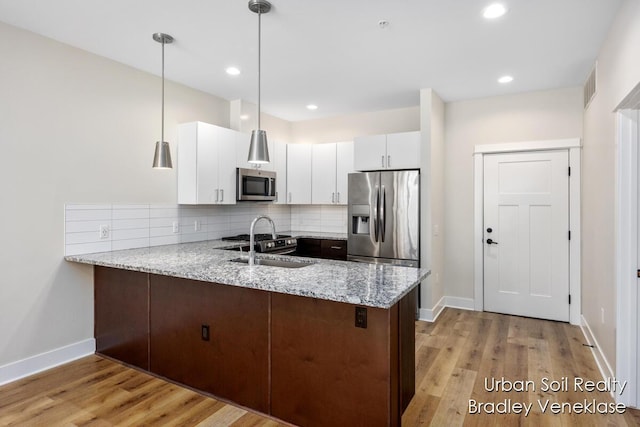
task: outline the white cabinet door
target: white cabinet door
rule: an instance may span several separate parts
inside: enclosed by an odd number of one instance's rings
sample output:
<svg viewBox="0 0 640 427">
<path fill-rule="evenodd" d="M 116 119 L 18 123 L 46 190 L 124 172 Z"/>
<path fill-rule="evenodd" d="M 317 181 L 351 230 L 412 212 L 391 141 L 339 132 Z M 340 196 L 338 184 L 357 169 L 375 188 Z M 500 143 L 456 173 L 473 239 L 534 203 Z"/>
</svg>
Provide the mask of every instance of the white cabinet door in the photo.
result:
<svg viewBox="0 0 640 427">
<path fill-rule="evenodd" d="M 336 143 L 325 143 L 323 144 L 316 144 L 312 145 L 312 184 L 311 186 L 312 204 L 332 204 L 336 202 Z"/>
<path fill-rule="evenodd" d="M 276 173 L 276 197 L 275 204 L 287 204 L 287 144 L 277 141 L 273 141 L 273 150 L 270 154 L 272 163 L 274 166 L 274 170 Z"/>
<path fill-rule="evenodd" d="M 386 169 L 415 169 L 420 168 L 420 132 L 417 131 L 413 132 L 408 132 L 388 134 L 386 142 Z"/>
<path fill-rule="evenodd" d="M 386 165 L 386 135 L 374 135 L 370 136 L 360 137 L 354 139 L 354 169 L 360 171 L 385 169 Z"/>
<path fill-rule="evenodd" d="M 218 165 L 217 169 L 218 175 L 218 198 L 217 203 L 224 204 L 235 204 L 236 202 L 236 146 L 238 132 L 230 129 L 219 127 L 215 127 L 216 132 L 217 158 Z"/>
<path fill-rule="evenodd" d="M 290 204 L 311 204 L 311 160 L 312 152 L 310 144 L 287 144 L 287 202 Z"/>
<path fill-rule="evenodd" d="M 250 134 L 246 134 L 238 131 L 235 136 L 236 154 L 236 166 L 239 168 L 251 168 L 254 166 L 247 162 L 250 143 Z"/>
<path fill-rule="evenodd" d="M 196 204 L 204 204 L 217 203 L 219 197 L 218 174 L 218 150 L 216 142 L 216 131 L 215 126 L 204 123 L 198 122 L 197 126 L 196 143 L 197 147 L 196 164 L 191 167 L 196 167 L 197 175 L 197 195 Z"/>
<path fill-rule="evenodd" d="M 178 135 L 178 204 L 235 204 L 235 170 L 236 160 L 235 131 L 202 122 L 194 122 L 179 125 Z"/>
<path fill-rule="evenodd" d="M 341 142 L 336 144 L 336 204 L 346 205 L 348 200 L 348 174 L 354 172 L 354 142 Z"/>
</svg>

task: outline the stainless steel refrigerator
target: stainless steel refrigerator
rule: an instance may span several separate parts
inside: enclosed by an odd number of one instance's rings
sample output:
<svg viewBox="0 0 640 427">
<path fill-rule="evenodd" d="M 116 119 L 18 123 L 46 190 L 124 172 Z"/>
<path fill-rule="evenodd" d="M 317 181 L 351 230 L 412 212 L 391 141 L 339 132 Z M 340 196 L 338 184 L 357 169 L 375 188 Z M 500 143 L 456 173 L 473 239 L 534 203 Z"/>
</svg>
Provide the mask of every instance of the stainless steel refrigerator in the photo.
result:
<svg viewBox="0 0 640 427">
<path fill-rule="evenodd" d="M 348 175 L 348 260 L 385 263 L 415 267 L 419 267 L 420 225 L 420 174 L 416 169 L 406 171 L 392 171 L 353 173 Z"/>
</svg>

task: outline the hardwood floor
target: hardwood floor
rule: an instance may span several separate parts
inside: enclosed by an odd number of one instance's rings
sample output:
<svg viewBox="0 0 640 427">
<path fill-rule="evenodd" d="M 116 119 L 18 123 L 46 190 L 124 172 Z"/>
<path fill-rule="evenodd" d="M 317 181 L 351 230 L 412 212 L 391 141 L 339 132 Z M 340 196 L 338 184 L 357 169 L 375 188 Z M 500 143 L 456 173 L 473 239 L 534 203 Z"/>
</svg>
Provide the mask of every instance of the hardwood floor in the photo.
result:
<svg viewBox="0 0 640 427">
<path fill-rule="evenodd" d="M 598 382 L 601 378 L 589 347 L 584 346 L 585 341 L 580 328 L 564 323 L 490 313 L 458 310 L 446 308 L 435 323 L 416 322 L 416 395 L 402 417 L 404 426 L 640 426 L 640 411 L 629 409 L 623 414 L 609 414 L 571 413 L 566 409 L 563 413 L 551 414 L 552 404 L 595 402 L 605 404 L 614 402 L 608 393 L 575 391 L 574 377 Z M 470 405 L 470 401 L 496 404 L 509 399 L 511 408 L 516 410 L 515 403 L 532 404 L 529 414 L 491 414 L 477 413 L 478 404 Z M 503 378 L 510 381 L 522 381 L 521 391 L 486 391 L 485 377 L 491 390 L 492 378 L 499 381 Z M 567 377 L 567 386 L 555 392 L 543 390 L 545 384 L 552 385 L 551 381 L 560 381 Z M 543 413 L 540 406 L 549 400 L 549 405 Z M 503 408 L 497 405 L 486 409 L 496 411 Z"/>
<path fill-rule="evenodd" d="M 562 323 L 486 313 L 446 309 L 435 323 L 416 322 L 416 394 L 403 416 L 403 426 L 604 426 L 640 426 L 640 411 L 628 409 L 624 415 L 576 414 L 560 414 L 542 413 L 537 401 L 555 403 L 592 401 L 605 403 L 613 401 L 606 392 L 587 393 L 573 390 L 573 378 L 598 381 L 600 377 L 589 348 L 582 345 L 585 341 L 579 328 Z M 274 426 L 285 425 L 268 418 L 219 401 L 97 356 L 91 356 L 10 384 L 0 387 L 0 426 L 141 426 Z M 469 399 L 484 403 L 513 402 L 534 403 L 529 415 L 520 414 L 490 415 L 469 413 Z M 529 381 L 529 391 L 491 392 L 485 391 L 485 378 L 502 379 Z M 567 376 L 571 382 L 568 391 L 541 391 L 542 379 L 559 380 Z"/>
</svg>

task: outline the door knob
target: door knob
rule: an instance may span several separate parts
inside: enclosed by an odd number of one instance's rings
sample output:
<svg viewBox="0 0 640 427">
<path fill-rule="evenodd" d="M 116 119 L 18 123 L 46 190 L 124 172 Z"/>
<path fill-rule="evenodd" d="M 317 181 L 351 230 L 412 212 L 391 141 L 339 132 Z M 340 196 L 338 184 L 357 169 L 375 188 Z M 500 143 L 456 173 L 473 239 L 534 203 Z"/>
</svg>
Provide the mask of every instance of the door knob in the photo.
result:
<svg viewBox="0 0 640 427">
<path fill-rule="evenodd" d="M 489 244 L 496 244 L 497 246 L 498 242 L 494 241 L 490 238 L 486 240 L 486 243 Z"/>
</svg>

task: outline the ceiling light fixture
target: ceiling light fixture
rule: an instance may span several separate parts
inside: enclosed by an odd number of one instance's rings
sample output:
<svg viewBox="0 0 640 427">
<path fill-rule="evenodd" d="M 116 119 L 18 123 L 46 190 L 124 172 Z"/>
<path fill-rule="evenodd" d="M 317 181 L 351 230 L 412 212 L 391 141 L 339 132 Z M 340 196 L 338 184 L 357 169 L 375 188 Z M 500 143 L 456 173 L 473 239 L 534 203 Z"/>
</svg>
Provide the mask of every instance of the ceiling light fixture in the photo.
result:
<svg viewBox="0 0 640 427">
<path fill-rule="evenodd" d="M 507 12 L 507 8 L 503 4 L 497 3 L 493 3 L 485 8 L 483 11 L 483 17 L 487 19 L 495 19 L 502 16 Z"/>
<path fill-rule="evenodd" d="M 258 82 L 257 123 L 257 129 L 252 131 L 248 158 L 248 162 L 254 164 L 260 164 L 269 163 L 269 156 L 266 131 L 260 129 L 261 101 L 260 97 L 261 89 L 260 83 L 261 73 L 261 14 L 268 13 L 271 9 L 271 3 L 265 0 L 250 0 L 248 6 L 251 11 L 258 14 Z"/>
<path fill-rule="evenodd" d="M 318 106 L 314 104 L 310 104 L 306 106 L 307 109 L 312 110 L 317 110 L 318 108 Z"/>
<path fill-rule="evenodd" d="M 162 98 L 161 121 L 161 140 L 156 142 L 153 164 L 152 168 L 159 169 L 172 169 L 172 164 L 169 143 L 164 140 L 164 86 L 165 82 L 164 71 L 164 52 L 165 44 L 169 44 L 173 42 L 174 38 L 168 34 L 160 33 L 154 33 L 152 37 L 157 42 L 162 43 Z"/>
<path fill-rule="evenodd" d="M 513 77 L 509 75 L 505 75 L 505 76 L 500 77 L 497 81 L 502 84 L 504 84 L 509 83 L 513 81 Z"/>
<path fill-rule="evenodd" d="M 236 76 L 240 74 L 240 70 L 238 68 L 234 67 L 229 67 L 226 69 L 226 73 L 232 76 Z"/>
</svg>

